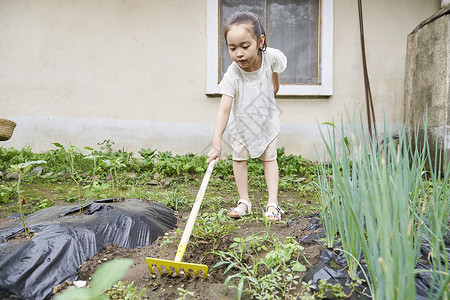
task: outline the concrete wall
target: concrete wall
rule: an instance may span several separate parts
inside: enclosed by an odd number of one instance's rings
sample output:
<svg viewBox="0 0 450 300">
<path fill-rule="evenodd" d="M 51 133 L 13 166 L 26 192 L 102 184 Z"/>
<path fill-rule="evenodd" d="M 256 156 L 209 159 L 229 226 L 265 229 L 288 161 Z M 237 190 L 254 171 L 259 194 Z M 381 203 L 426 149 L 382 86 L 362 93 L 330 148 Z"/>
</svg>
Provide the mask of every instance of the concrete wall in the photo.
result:
<svg viewBox="0 0 450 300">
<path fill-rule="evenodd" d="M 219 99 L 205 96 L 206 66 L 206 0 L 159 0 L 0 0 L 0 116 L 15 120 L 18 124 L 13 136 L 9 142 L 1 142 L 0 146 L 20 148 L 29 144 L 36 152 L 55 148 L 51 142 L 93 147 L 107 138 L 131 151 L 148 148 L 177 153 L 200 153 L 208 148 Z M 318 123 L 329 121 L 339 121 L 341 116 L 360 109 L 365 113 L 365 104 L 359 33 L 357 1 L 344 0 L 334 2 L 334 92 L 331 98 L 279 98 L 278 103 L 281 113 L 282 128 L 278 147 L 284 146 L 288 153 L 300 154 L 311 159 L 316 159 L 315 146 L 320 148 L 321 142 Z M 364 1 L 364 12 L 367 58 L 377 119 L 381 125 L 385 116 L 394 123 L 402 122 L 404 113 L 404 73 L 407 35 L 421 22 L 440 8 L 440 0 Z"/>
<path fill-rule="evenodd" d="M 433 159 L 436 150 L 446 152 L 447 162 L 450 158 L 450 120 L 449 116 L 450 110 L 450 14 L 445 14 L 422 27 L 408 36 L 408 43 L 405 92 L 405 120 L 407 125 L 412 128 L 418 125 L 423 129 L 423 123 L 426 118 L 427 121 L 427 133 Z M 434 148 L 438 140 L 437 149 Z"/>
</svg>

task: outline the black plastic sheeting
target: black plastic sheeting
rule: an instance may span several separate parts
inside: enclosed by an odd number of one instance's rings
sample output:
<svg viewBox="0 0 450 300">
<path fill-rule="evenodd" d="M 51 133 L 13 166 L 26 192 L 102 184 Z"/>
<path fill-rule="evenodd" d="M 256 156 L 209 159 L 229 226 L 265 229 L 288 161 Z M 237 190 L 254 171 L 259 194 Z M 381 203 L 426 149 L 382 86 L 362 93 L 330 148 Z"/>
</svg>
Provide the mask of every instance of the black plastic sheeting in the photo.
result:
<svg viewBox="0 0 450 300">
<path fill-rule="evenodd" d="M 310 282 L 317 286 L 320 279 L 326 279 L 329 284 L 340 284 L 343 288 L 344 292 L 349 293 L 351 289 L 345 285 L 351 282 L 347 269 L 347 264 L 345 254 L 341 249 L 340 244 L 336 243 L 334 248 L 326 248 L 322 251 L 317 264 L 313 266 L 303 278 L 303 282 Z M 431 272 L 422 272 L 415 275 L 416 279 L 416 300 L 422 300 L 429 299 L 430 290 L 437 292 L 439 288 L 435 282 L 431 290 L 432 283 Z M 315 243 L 324 245 L 321 241 L 325 238 L 325 234 L 323 226 L 318 217 L 313 217 L 304 230 L 315 231 L 310 234 L 301 238 L 298 243 L 305 245 L 310 245 Z M 422 241 L 420 259 L 415 269 L 431 270 L 431 266 L 427 263 L 427 259 L 431 250 L 429 245 L 426 241 Z M 363 284 L 358 286 L 354 293 L 347 299 L 371 299 L 369 290 L 367 284 Z M 450 231 L 444 236 L 444 240 L 446 247 L 447 257 L 450 257 Z M 357 272 L 357 276 L 362 279 L 366 279 L 360 267 Z M 362 264 L 365 273 L 368 274 L 368 270 L 366 265 Z M 331 297 L 328 299 L 334 299 Z"/>
<path fill-rule="evenodd" d="M 341 251 L 337 248 L 333 249 L 326 249 L 322 250 L 318 263 L 311 268 L 307 274 L 303 277 L 303 281 L 307 282 L 311 281 L 314 285 L 318 286 L 318 282 L 323 279 L 327 280 L 328 284 L 334 285 L 335 284 L 339 284 L 343 287 L 343 291 L 347 294 L 351 294 L 351 289 L 347 285 L 352 281 L 348 273 L 346 260 L 344 252 Z M 371 299 L 369 290 L 367 284 L 360 284 L 348 299 Z M 357 275 L 360 279 L 365 279 L 363 272 L 359 268 Z M 368 271 L 363 264 L 364 271 L 367 273 Z M 326 299 L 333 299 L 331 296 Z"/>
<path fill-rule="evenodd" d="M 73 281 L 78 279 L 77 271 L 80 265 L 90 257 L 102 252 L 104 247 L 111 244 L 130 249 L 142 246 L 147 246 L 167 231 L 176 227 L 177 220 L 172 210 L 158 203 L 149 203 L 133 199 L 129 199 L 123 202 L 114 202 L 106 200 L 100 200 L 84 205 L 83 210 L 86 214 L 79 214 L 79 206 L 56 206 L 44 209 L 27 216 L 30 231 L 36 234 L 30 239 L 16 244 L 11 238 L 24 231 L 20 220 L 0 229 L 0 298 L 4 299 L 8 295 L 9 299 L 50 299 L 53 287 L 67 280 Z"/>
</svg>

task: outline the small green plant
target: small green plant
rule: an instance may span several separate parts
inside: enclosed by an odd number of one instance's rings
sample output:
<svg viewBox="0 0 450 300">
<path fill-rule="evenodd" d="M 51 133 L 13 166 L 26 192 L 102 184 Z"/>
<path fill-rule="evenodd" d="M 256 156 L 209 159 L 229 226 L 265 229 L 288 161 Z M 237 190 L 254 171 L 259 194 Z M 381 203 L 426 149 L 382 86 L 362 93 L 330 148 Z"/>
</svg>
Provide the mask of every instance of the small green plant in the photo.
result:
<svg viewBox="0 0 450 300">
<path fill-rule="evenodd" d="M 234 248 L 238 250 L 238 252 L 240 255 L 241 259 L 246 251 L 248 251 L 247 247 L 248 248 L 252 249 L 255 253 L 257 253 L 264 250 L 265 251 L 268 249 L 266 245 L 268 244 L 272 244 L 272 237 L 271 239 L 269 235 L 267 230 L 264 235 L 260 236 L 262 235 L 253 234 L 245 238 L 238 237 L 233 239 L 234 241 L 230 246 L 230 248 Z"/>
<path fill-rule="evenodd" d="M 85 195 L 86 199 L 104 199 L 109 197 L 111 192 L 111 185 L 108 183 L 104 183 L 100 184 L 99 182 L 94 182 L 90 185 L 84 186 L 83 189 L 85 189 Z"/>
<path fill-rule="evenodd" d="M 122 177 L 122 171 L 127 166 L 124 162 L 124 157 L 120 156 L 113 159 L 102 159 L 101 161 L 102 165 L 110 170 L 110 174 L 114 176 L 112 181 L 114 186 L 116 185 L 116 181 L 118 181 L 120 186 L 120 192 L 122 192 L 122 182 L 123 184 Z M 119 195 L 119 199 L 120 197 L 122 195 Z M 120 180 L 119 177 L 119 173 L 120 175 Z"/>
<path fill-rule="evenodd" d="M 217 196 L 211 195 L 207 195 L 203 201 L 202 207 L 207 207 L 209 211 L 219 211 L 224 207 L 224 203 L 222 199 L 223 199 L 223 195 L 226 195 L 227 193 L 222 194 L 222 193 Z M 223 183 L 222 186 L 224 186 Z M 210 184 L 211 186 L 211 181 Z"/>
<path fill-rule="evenodd" d="M 123 277 L 128 268 L 133 262 L 131 259 L 122 258 L 107 262 L 97 269 L 92 276 L 92 279 L 90 284 L 90 288 L 86 287 L 67 290 L 61 294 L 56 296 L 54 300 L 78 300 L 82 299 L 87 300 L 103 300 L 110 299 L 105 293 L 106 290 L 110 289 L 113 284 Z"/>
<path fill-rule="evenodd" d="M 222 209 L 215 213 L 205 213 L 200 216 L 197 221 L 198 225 L 194 227 L 192 235 L 196 240 L 193 241 L 193 243 L 198 245 L 198 241 L 201 240 L 212 241 L 212 248 L 215 249 L 217 242 L 222 239 L 231 232 L 235 228 L 229 220 L 229 219 L 226 215 L 226 210 Z"/>
<path fill-rule="evenodd" d="M 195 293 L 184 289 L 179 287 L 177 290 L 178 292 L 178 297 L 175 299 L 180 300 L 184 300 L 189 298 L 187 297 L 194 297 L 194 295 Z"/>
<path fill-rule="evenodd" d="M 142 157 L 143 158 L 141 166 L 141 170 L 150 170 L 154 167 L 155 163 L 154 161 L 154 157 L 156 154 L 156 149 L 154 150 L 150 149 L 141 149 L 139 152 L 139 153 Z"/>
<path fill-rule="evenodd" d="M 249 264 L 243 260 L 243 253 L 239 253 L 233 248 L 228 251 L 222 251 L 220 250 L 211 252 L 221 257 L 219 258 L 222 260 L 215 265 L 210 269 L 212 270 L 217 267 L 223 266 L 227 266 L 223 274 L 225 274 L 233 268 L 236 272 L 235 274 L 228 276 L 223 285 L 223 292 L 229 285 L 229 287 L 237 289 L 237 296 L 238 300 L 241 300 L 244 290 L 244 286 L 246 283 L 248 287 L 249 286 L 248 290 L 251 294 L 254 287 L 258 286 L 260 281 L 258 279 L 258 267 L 256 261 L 254 257 L 250 256 L 250 259 L 253 264 Z M 238 279 L 238 285 L 233 284 L 233 279 Z"/>
<path fill-rule="evenodd" d="M 182 236 L 183 231 L 179 228 L 177 228 L 174 233 L 172 236 L 172 234 L 168 234 L 164 236 L 162 241 L 160 245 L 162 252 L 163 253 L 167 245 L 174 244 L 176 240 L 177 239 Z"/>
<path fill-rule="evenodd" d="M 278 265 L 283 265 L 286 269 L 291 267 L 293 271 L 301 272 L 306 271 L 306 268 L 297 261 L 301 253 L 304 248 L 297 242 L 291 237 L 287 237 L 284 243 L 275 243 L 275 249 L 267 253 L 265 259 L 262 261 L 269 267 L 274 267 Z M 296 256 L 295 260 L 291 259 Z"/>
<path fill-rule="evenodd" d="M 10 203 L 12 198 L 16 196 L 17 192 L 13 187 L 7 186 L 3 184 L 1 184 L 0 187 L 0 203 Z"/>
<path fill-rule="evenodd" d="M 267 253 L 264 259 L 259 262 L 265 265 L 270 269 L 278 271 L 273 275 L 276 283 L 275 287 L 277 291 L 280 291 L 280 295 L 286 299 L 299 283 L 300 278 L 299 272 L 303 272 L 306 271 L 306 267 L 298 261 L 300 257 L 301 252 L 304 248 L 293 238 L 286 238 L 284 243 L 275 243 L 275 249 Z"/>
<path fill-rule="evenodd" d="M 106 295 L 110 298 L 108 299 L 117 300 L 140 300 L 147 290 L 144 288 L 139 291 L 138 292 L 138 288 L 133 286 L 134 285 L 134 281 L 128 284 L 121 281 L 119 281 L 110 288 L 106 293 Z"/>
<path fill-rule="evenodd" d="M 171 189 L 173 190 L 168 191 L 164 191 L 162 195 L 161 196 L 162 200 L 161 202 L 167 206 L 177 211 L 180 209 L 186 208 L 189 203 L 189 199 L 183 191 L 180 191 L 176 188 Z"/>
<path fill-rule="evenodd" d="M 73 181 L 76 183 L 78 195 L 79 210 L 82 211 L 81 200 L 81 190 L 80 186 L 79 181 L 77 178 L 77 174 L 75 166 L 75 158 L 77 154 L 82 154 L 84 150 L 92 150 L 92 148 L 88 147 L 81 148 L 72 145 L 68 146 L 63 145 L 59 143 L 54 143 L 52 144 L 61 149 L 62 149 L 68 153 L 70 165 L 71 170 L 70 175 Z"/>
<path fill-rule="evenodd" d="M 34 207 L 32 211 L 35 212 L 42 209 L 53 206 L 54 204 L 55 203 L 51 200 L 47 199 L 41 199 Z"/>
<path fill-rule="evenodd" d="M 317 173 L 315 165 L 310 161 L 304 158 L 292 154 L 288 155 L 285 155 L 285 148 L 283 147 L 277 149 L 277 159 L 279 167 L 279 171 L 282 176 L 288 176 L 296 178 L 302 177 L 315 178 Z"/>
<path fill-rule="evenodd" d="M 18 174 L 17 191 L 19 208 L 22 222 L 24 229 L 25 234 L 28 236 L 30 235 L 28 224 L 25 217 L 23 209 L 23 203 L 21 193 L 21 184 L 23 177 L 30 169 L 33 165 L 37 165 L 46 163 L 46 161 L 40 160 L 36 161 L 32 161 L 18 164 L 19 165 L 12 165 L 11 168 Z"/>
<path fill-rule="evenodd" d="M 206 156 L 197 156 L 193 154 L 180 155 L 172 156 L 172 152 L 169 151 L 165 152 L 158 152 L 155 157 L 156 159 L 155 171 L 165 176 L 176 176 L 184 174 L 195 173 L 201 173 L 205 172 L 207 164 L 205 164 L 206 160 Z"/>
<path fill-rule="evenodd" d="M 107 139 L 102 142 L 97 144 L 99 145 L 101 150 L 108 153 L 112 153 L 113 152 L 113 148 L 115 144 L 116 143 L 110 140 L 111 139 Z"/>
<path fill-rule="evenodd" d="M 302 290 L 299 295 L 299 299 L 303 300 L 326 299 L 347 299 L 355 292 L 356 288 L 365 281 L 357 277 L 356 277 L 354 281 L 346 284 L 350 290 L 347 294 L 344 290 L 342 285 L 338 283 L 334 284 L 330 284 L 324 279 L 319 280 L 318 285 L 314 285 L 311 280 L 308 282 L 302 282 Z"/>
<path fill-rule="evenodd" d="M 232 164 L 233 164 L 232 156 L 230 155 L 225 159 L 219 160 L 218 164 L 215 166 L 214 170 L 214 174 L 221 174 L 224 176 L 231 176 L 233 173 L 233 168 Z"/>
<path fill-rule="evenodd" d="M 283 244 L 275 240 L 275 249 L 267 253 L 265 257 L 257 261 L 254 256 L 248 254 L 246 250 L 255 239 L 253 235 L 246 239 L 242 238 L 235 238 L 235 243 L 231 245 L 229 251 L 213 251 L 213 253 L 219 256 L 221 261 L 211 268 L 213 269 L 220 266 L 227 266 L 224 272 L 224 275 L 232 269 L 236 272 L 228 277 L 223 284 L 223 290 L 227 287 L 237 288 L 237 298 L 241 300 L 244 290 L 256 299 L 269 299 L 278 298 L 289 299 L 290 295 L 298 284 L 300 277 L 299 273 L 307 270 L 298 260 L 300 252 L 303 248 L 292 238 L 287 238 Z M 233 284 L 237 279 L 237 285 Z"/>
<path fill-rule="evenodd" d="M 269 244 L 272 244 L 272 239 L 269 235 L 267 230 L 263 235 L 259 235 L 253 234 L 250 236 L 246 238 L 246 241 L 254 252 L 257 253 L 268 250 L 267 246 L 265 245 Z"/>
<path fill-rule="evenodd" d="M 92 151 L 92 153 L 84 158 L 85 159 L 92 160 L 93 162 L 92 178 L 93 182 L 96 178 L 97 176 L 97 170 L 98 168 L 97 163 L 100 158 L 102 158 L 102 156 L 98 154 L 94 154 L 94 152 L 93 148 L 87 147 L 84 148 Z"/>
</svg>

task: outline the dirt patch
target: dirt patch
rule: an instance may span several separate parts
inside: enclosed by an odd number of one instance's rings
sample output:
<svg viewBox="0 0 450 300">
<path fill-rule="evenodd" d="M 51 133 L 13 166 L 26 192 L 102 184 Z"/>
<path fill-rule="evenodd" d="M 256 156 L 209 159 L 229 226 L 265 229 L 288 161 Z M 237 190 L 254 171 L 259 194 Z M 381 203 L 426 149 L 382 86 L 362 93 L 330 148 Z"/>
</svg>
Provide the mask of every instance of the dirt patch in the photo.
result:
<svg viewBox="0 0 450 300">
<path fill-rule="evenodd" d="M 0 227 L 2 227 L 6 226 L 15 221 L 19 219 L 20 217 L 21 216 L 17 217 L 16 216 L 15 214 L 14 216 L 2 218 L 0 218 Z"/>
</svg>

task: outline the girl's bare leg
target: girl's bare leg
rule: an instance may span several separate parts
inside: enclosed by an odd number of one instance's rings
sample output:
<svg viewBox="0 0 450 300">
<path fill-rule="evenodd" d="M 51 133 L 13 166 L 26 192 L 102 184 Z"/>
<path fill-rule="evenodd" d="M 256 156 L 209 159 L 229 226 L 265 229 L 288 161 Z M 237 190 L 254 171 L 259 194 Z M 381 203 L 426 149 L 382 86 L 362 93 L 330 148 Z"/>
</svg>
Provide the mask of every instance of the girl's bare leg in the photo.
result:
<svg viewBox="0 0 450 300">
<path fill-rule="evenodd" d="M 278 204 L 278 189 L 279 177 L 277 160 L 272 160 L 274 161 L 262 161 L 264 169 L 265 177 L 268 190 L 268 195 L 269 197 L 268 202 Z M 276 209 L 273 207 L 269 207 L 268 210 L 270 212 L 276 212 Z"/>
<path fill-rule="evenodd" d="M 240 199 L 244 199 L 250 202 L 248 191 L 248 175 L 247 162 L 246 160 L 242 161 L 239 161 L 233 160 L 233 167 L 235 180 L 239 195 Z M 248 209 L 246 205 L 241 203 L 238 207 L 243 209 L 244 211 L 248 211 Z M 234 215 L 239 215 L 238 214 L 232 211 L 231 213 Z"/>
</svg>

